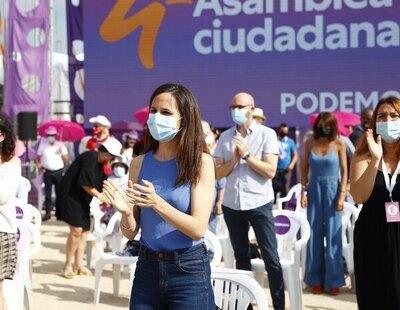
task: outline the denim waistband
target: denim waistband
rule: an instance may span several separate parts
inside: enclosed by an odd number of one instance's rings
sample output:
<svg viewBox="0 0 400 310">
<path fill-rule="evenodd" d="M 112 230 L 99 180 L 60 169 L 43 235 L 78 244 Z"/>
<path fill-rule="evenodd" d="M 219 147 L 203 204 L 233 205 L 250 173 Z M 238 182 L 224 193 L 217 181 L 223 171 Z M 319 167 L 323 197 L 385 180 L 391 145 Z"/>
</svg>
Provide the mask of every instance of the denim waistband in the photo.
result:
<svg viewBox="0 0 400 310">
<path fill-rule="evenodd" d="M 180 257 L 187 255 L 191 255 L 202 254 L 207 253 L 207 249 L 204 243 L 202 243 L 192 247 L 181 249 L 176 250 L 168 252 L 158 251 L 153 251 L 142 244 L 140 246 L 139 257 L 146 259 L 163 260 L 175 260 Z"/>
</svg>

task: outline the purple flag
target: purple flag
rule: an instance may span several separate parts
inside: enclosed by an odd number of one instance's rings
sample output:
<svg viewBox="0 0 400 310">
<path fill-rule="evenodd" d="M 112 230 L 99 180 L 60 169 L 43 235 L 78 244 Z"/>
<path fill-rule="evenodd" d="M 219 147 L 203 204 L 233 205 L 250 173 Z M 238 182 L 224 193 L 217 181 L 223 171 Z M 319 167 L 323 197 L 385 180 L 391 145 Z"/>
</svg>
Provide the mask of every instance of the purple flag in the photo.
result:
<svg viewBox="0 0 400 310">
<path fill-rule="evenodd" d="M 43 0 L 29 7 L 22 8 L 18 6 L 17 1 L 9 1 L 9 9 L 7 34 L 6 55 L 5 108 L 5 113 L 9 116 L 13 118 L 20 112 L 38 112 L 38 122 L 46 121 L 48 117 L 49 94 L 48 85 L 48 43 L 49 21 L 49 4 L 48 0 Z"/>
<path fill-rule="evenodd" d="M 83 117 L 84 107 L 84 89 L 83 48 L 83 24 L 82 1 L 66 1 L 67 23 L 67 42 L 69 65 L 70 98 L 71 102 L 73 120 L 79 122 L 80 118 L 75 117 L 78 115 Z"/>
</svg>

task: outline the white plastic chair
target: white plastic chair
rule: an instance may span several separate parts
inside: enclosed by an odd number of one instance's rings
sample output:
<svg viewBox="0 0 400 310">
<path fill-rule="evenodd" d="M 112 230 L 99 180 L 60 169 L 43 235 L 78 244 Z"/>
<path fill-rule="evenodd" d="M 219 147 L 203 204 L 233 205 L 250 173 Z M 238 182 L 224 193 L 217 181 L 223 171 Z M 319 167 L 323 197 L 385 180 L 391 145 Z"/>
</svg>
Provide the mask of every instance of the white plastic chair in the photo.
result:
<svg viewBox="0 0 400 310">
<path fill-rule="evenodd" d="M 4 280 L 4 294 L 7 301 L 8 307 L 9 310 L 30 309 L 29 294 L 32 289 L 31 282 L 30 261 L 32 256 L 39 251 L 41 244 L 41 239 L 40 232 L 31 222 L 21 219 L 17 219 L 17 230 L 18 241 L 17 245 L 18 251 L 18 257 L 14 280 Z"/>
<path fill-rule="evenodd" d="M 28 203 L 28 196 L 31 189 L 31 185 L 30 181 L 26 178 L 25 177 L 21 177 L 20 182 L 17 188 L 16 195 L 17 198 L 25 203 Z"/>
<path fill-rule="evenodd" d="M 234 254 L 230 239 L 229 234 L 223 215 L 221 214 L 222 215 L 217 215 L 217 225 L 216 234 L 219 241 L 221 245 L 222 251 L 222 255 L 224 263 L 224 266 L 228 268 L 234 268 Z"/>
<path fill-rule="evenodd" d="M 100 281 L 105 264 L 112 264 L 113 284 L 113 295 L 118 298 L 119 294 L 119 286 L 121 270 L 121 265 L 131 265 L 130 282 L 132 284 L 134 273 L 134 269 L 138 259 L 136 255 L 135 257 L 129 256 L 121 256 L 114 253 L 121 250 L 122 235 L 120 231 L 114 232 L 115 225 L 118 224 L 121 219 L 121 215 L 118 211 L 112 216 L 105 229 L 102 228 L 100 224 L 100 220 L 103 214 L 99 207 L 98 200 L 94 197 L 90 205 L 92 214 L 94 217 L 94 234 L 96 237 L 96 252 L 95 273 L 94 296 L 94 303 L 98 305 L 100 297 Z M 103 246 L 105 239 L 110 243 L 113 252 L 105 252 Z"/>
<path fill-rule="evenodd" d="M 258 309 L 268 309 L 268 302 L 264 290 L 257 281 L 245 274 L 234 272 L 229 272 L 225 273 L 221 272 L 216 272 L 212 270 L 211 278 L 215 299 L 216 305 L 223 310 L 242 310 L 246 309 L 252 301 L 255 301 Z"/>
<path fill-rule="evenodd" d="M 297 209 L 301 208 L 301 183 L 299 183 L 291 187 L 286 196 L 278 198 L 277 199 L 276 206 L 278 207 L 275 209 L 282 210 L 283 208 L 283 203 L 291 201 L 293 199 L 295 199 L 296 203 L 296 207 L 295 210 L 299 210 Z"/>
<path fill-rule="evenodd" d="M 354 242 L 354 226 L 359 214 L 359 210 L 355 206 L 348 202 L 344 202 L 344 209 L 342 215 L 342 246 L 343 256 L 345 260 L 347 268 L 348 273 L 351 277 L 351 284 L 354 289 L 354 262 L 353 258 Z"/>
<path fill-rule="evenodd" d="M 282 267 L 285 286 L 288 292 L 291 304 L 291 309 L 302 309 L 302 286 L 300 274 L 301 258 L 301 251 L 305 248 L 310 236 L 310 227 L 306 218 L 298 213 L 288 210 L 272 210 L 275 220 L 276 234 L 278 246 L 278 253 L 280 258 L 280 262 Z M 261 285 L 263 284 L 265 268 L 264 260 L 257 258 L 251 260 L 252 269 L 255 273 L 255 278 Z M 298 234 L 301 230 L 301 235 L 300 239 L 297 239 Z"/>
<path fill-rule="evenodd" d="M 210 262 L 211 267 L 215 267 L 219 265 L 221 263 L 222 255 L 222 248 L 220 242 L 218 238 L 215 234 L 208 230 L 207 229 L 204 238 L 205 243 L 207 247 L 207 249 L 211 250 L 213 252 L 213 256 L 211 261 Z"/>
</svg>

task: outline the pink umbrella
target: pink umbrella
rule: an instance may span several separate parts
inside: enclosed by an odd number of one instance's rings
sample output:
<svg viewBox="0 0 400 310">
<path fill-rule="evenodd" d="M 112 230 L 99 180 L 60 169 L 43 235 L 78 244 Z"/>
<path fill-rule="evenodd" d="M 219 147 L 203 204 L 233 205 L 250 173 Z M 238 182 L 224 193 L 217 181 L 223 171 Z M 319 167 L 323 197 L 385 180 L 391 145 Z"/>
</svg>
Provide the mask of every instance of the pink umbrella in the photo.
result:
<svg viewBox="0 0 400 310">
<path fill-rule="evenodd" d="M 338 127 L 340 135 L 349 136 L 349 133 L 350 134 L 348 126 L 354 126 L 360 124 L 360 115 L 358 114 L 340 111 L 336 111 L 332 113 L 335 115 L 335 116 L 338 123 Z M 310 125 L 313 126 L 319 114 L 315 113 L 310 115 Z"/>
<path fill-rule="evenodd" d="M 26 147 L 24 143 L 20 140 L 16 140 L 15 153 L 15 154 L 17 157 L 21 157 L 26 151 Z"/>
<path fill-rule="evenodd" d="M 138 123 L 127 121 L 118 121 L 120 122 L 116 122 L 112 123 L 111 127 L 113 130 L 117 130 L 126 131 L 135 130 L 139 131 L 143 130 L 143 125 Z M 147 122 L 147 119 L 146 120 Z"/>
<path fill-rule="evenodd" d="M 139 122 L 144 125 L 145 123 L 146 125 L 149 113 L 149 108 L 146 106 L 136 111 L 133 115 L 138 121 Z"/>
<path fill-rule="evenodd" d="M 74 122 L 62 120 L 53 120 L 40 125 L 38 128 L 39 135 L 43 137 L 46 136 L 46 129 L 51 126 L 56 128 L 58 132 L 58 139 L 61 141 L 72 141 L 72 142 L 80 140 L 81 138 L 85 136 L 85 132 L 83 128 L 80 124 Z"/>
</svg>

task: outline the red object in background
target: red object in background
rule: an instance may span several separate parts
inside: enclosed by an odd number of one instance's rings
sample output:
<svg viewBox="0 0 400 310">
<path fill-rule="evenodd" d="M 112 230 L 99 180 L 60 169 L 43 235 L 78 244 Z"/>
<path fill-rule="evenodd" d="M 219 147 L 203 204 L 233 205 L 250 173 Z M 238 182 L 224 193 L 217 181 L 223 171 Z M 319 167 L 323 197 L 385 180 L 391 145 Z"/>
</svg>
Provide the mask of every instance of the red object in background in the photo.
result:
<svg viewBox="0 0 400 310">
<path fill-rule="evenodd" d="M 349 130 L 347 126 L 352 126 L 359 125 L 360 123 L 360 115 L 358 114 L 340 111 L 334 111 L 333 114 L 337 120 L 338 124 L 339 133 L 344 136 L 348 137 L 350 134 Z M 310 120 L 310 124 L 312 128 L 316 120 L 319 114 L 315 113 L 311 115 Z"/>
<path fill-rule="evenodd" d="M 146 107 L 140 109 L 135 112 L 134 112 L 133 116 L 136 118 L 139 123 L 143 124 L 143 125 L 147 123 L 147 121 L 149 114 L 149 109 L 146 105 Z"/>
<path fill-rule="evenodd" d="M 39 135 L 46 138 L 46 129 L 51 126 L 56 128 L 58 132 L 57 139 L 61 141 L 69 141 L 73 142 L 79 140 L 85 136 L 85 132 L 83 128 L 80 124 L 69 121 L 61 120 L 54 120 L 41 124 L 38 128 Z"/>
</svg>

